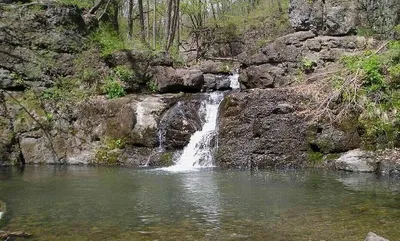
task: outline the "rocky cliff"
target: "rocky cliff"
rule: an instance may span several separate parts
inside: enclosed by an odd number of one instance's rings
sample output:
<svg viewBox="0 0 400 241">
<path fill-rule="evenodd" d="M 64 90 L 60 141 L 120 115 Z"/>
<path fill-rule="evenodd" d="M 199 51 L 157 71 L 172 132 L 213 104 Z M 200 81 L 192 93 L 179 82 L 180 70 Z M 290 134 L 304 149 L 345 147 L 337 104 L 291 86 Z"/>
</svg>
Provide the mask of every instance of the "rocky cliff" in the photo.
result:
<svg viewBox="0 0 400 241">
<path fill-rule="evenodd" d="M 151 54 L 144 52 L 128 50 L 122 50 L 103 57 L 98 47 L 93 45 L 91 35 L 97 25 L 88 14 L 74 7 L 61 5 L 54 3 L 30 3 L 26 4 L 5 4 L 0 6 L 0 49 L 0 161 L 1 165 L 32 163 L 103 164 L 148 165 L 171 165 L 171 152 L 182 150 L 189 140 L 191 135 L 200 128 L 202 117 L 197 113 L 203 96 L 195 92 L 230 89 L 228 75 L 231 71 L 221 63 L 208 62 L 189 68 L 174 68 L 172 59 L 166 54 Z M 128 70 L 132 73 L 124 83 L 124 91 L 129 95 L 116 99 L 107 99 L 103 88 L 109 77 L 118 76 L 117 68 Z M 153 89 L 149 89 L 149 79 L 151 79 Z M 159 133 L 162 128 L 162 139 Z M 161 144 L 164 152 L 160 152 Z"/>
<path fill-rule="evenodd" d="M 291 0 L 290 19 L 295 33 L 280 37 L 273 42 L 265 44 L 257 54 L 241 53 L 235 63 L 206 61 L 190 67 L 176 67 L 172 58 L 165 53 L 151 54 L 139 51 L 121 50 L 103 57 L 98 48 L 93 46 L 89 35 L 98 24 L 77 8 L 53 4 L 1 5 L 0 18 L 0 100 L 0 164 L 47 163 L 129 165 L 171 165 L 173 153 L 181 151 L 188 143 L 191 135 L 200 129 L 205 117 L 198 114 L 204 91 L 228 91 L 220 107 L 218 123 L 219 128 L 218 145 L 215 161 L 219 166 L 249 168 L 319 166 L 329 164 L 343 153 L 360 147 L 362 131 L 355 120 L 357 113 L 346 117 L 342 122 L 333 124 L 325 119 L 315 119 L 313 113 L 321 100 L 319 93 L 326 91 L 324 83 L 342 68 L 338 61 L 345 55 L 350 56 L 378 45 L 375 39 L 352 35 L 359 26 L 359 19 L 364 16 L 355 1 L 323 1 Z M 132 71 L 123 87 L 128 96 L 115 99 L 107 99 L 103 87 L 109 77 L 121 77 L 117 70 L 121 69 Z M 240 79 L 242 91 L 231 91 L 229 76 L 235 68 L 240 68 Z M 393 8 L 383 8 L 389 11 L 399 11 L 394 1 Z M 398 21 L 391 18 L 384 21 Z"/>
</svg>

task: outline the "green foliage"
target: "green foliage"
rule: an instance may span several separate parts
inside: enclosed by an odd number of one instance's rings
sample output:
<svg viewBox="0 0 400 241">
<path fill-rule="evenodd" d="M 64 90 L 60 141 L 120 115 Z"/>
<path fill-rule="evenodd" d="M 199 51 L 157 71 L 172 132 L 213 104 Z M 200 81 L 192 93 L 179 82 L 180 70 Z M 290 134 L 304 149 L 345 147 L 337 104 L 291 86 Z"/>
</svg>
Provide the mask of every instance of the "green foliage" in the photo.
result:
<svg viewBox="0 0 400 241">
<path fill-rule="evenodd" d="M 120 79 L 118 80 L 125 82 L 129 82 L 133 80 L 135 74 L 133 70 L 125 66 L 118 66 L 114 68 L 115 75 Z"/>
<path fill-rule="evenodd" d="M 315 164 L 322 163 L 323 161 L 323 157 L 324 157 L 322 153 L 318 152 L 309 151 L 308 154 L 308 160 L 311 164 Z"/>
<path fill-rule="evenodd" d="M 87 8 L 87 9 L 93 6 L 93 1 L 89 0 L 57 0 L 60 2 L 66 5 L 71 5 L 75 6 L 79 8 Z"/>
<path fill-rule="evenodd" d="M 90 94 L 90 90 L 86 89 L 78 79 L 74 78 L 59 78 L 55 83 L 53 87 L 49 88 L 42 92 L 41 97 L 42 100 L 50 100 L 57 105 L 55 107 L 63 109 L 67 105 L 70 103 L 76 103 L 85 100 Z"/>
<path fill-rule="evenodd" d="M 113 99 L 125 96 L 126 94 L 126 93 L 121 83 L 113 77 L 108 77 L 105 79 L 105 83 L 103 87 L 104 91 L 106 92 L 107 98 L 112 99 Z"/>
<path fill-rule="evenodd" d="M 149 81 L 148 83 L 147 81 L 147 85 L 146 83 L 148 89 L 153 93 L 154 93 L 158 92 L 158 88 L 157 84 L 153 81 Z"/>
<path fill-rule="evenodd" d="M 362 112 L 359 118 L 359 122 L 364 130 L 364 143 L 367 148 L 377 148 L 394 147 L 400 145 L 400 84 L 400 41 L 392 41 L 388 46 L 386 50 L 378 53 L 367 51 L 361 56 L 356 56 L 346 57 L 344 60 L 347 69 L 356 74 L 361 81 L 361 85 L 357 92 L 352 94 L 356 95 L 363 108 Z M 345 94 L 343 100 L 349 101 Z"/>
<path fill-rule="evenodd" d="M 111 25 L 102 23 L 99 27 L 95 32 L 91 34 L 91 39 L 96 43 L 100 45 L 101 49 L 101 53 L 103 57 L 105 57 L 109 55 L 118 50 L 121 50 L 126 48 L 125 44 L 123 39 L 118 33 Z"/>
<path fill-rule="evenodd" d="M 301 62 L 301 69 L 304 71 L 309 71 L 313 70 L 314 67 L 316 63 L 312 60 L 308 58 L 304 57 Z"/>
</svg>

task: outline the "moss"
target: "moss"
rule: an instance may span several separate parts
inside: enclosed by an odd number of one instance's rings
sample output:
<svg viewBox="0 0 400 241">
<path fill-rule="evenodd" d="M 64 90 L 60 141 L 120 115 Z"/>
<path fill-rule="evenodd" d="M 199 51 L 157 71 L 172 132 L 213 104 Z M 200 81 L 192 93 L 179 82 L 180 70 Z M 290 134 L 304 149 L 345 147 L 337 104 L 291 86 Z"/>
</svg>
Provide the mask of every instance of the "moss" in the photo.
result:
<svg viewBox="0 0 400 241">
<path fill-rule="evenodd" d="M 16 132 L 26 131 L 32 129 L 36 129 L 41 128 L 39 127 L 37 121 L 43 126 L 48 126 L 48 114 L 42 106 L 40 101 L 36 93 L 32 89 L 24 92 L 23 96 L 16 98 L 16 101 L 12 99 L 12 103 L 16 105 L 19 109 L 16 116 L 14 126 Z M 20 106 L 21 105 L 25 108 L 21 108 Z M 33 120 L 32 116 L 35 118 Z"/>
<path fill-rule="evenodd" d="M 323 154 L 319 152 L 309 151 L 307 154 L 307 159 L 310 164 L 319 164 L 323 162 L 324 160 L 324 156 Z"/>
<path fill-rule="evenodd" d="M 114 165 L 118 164 L 118 162 L 120 154 L 118 151 L 114 150 L 109 150 L 108 148 L 104 148 L 104 147 L 97 150 L 95 156 L 96 163 L 99 164 Z"/>
<path fill-rule="evenodd" d="M 126 144 L 126 142 L 122 139 L 118 139 L 105 137 L 104 139 L 102 147 L 101 147 L 96 151 L 95 158 L 95 162 L 98 164 L 115 165 L 119 164 L 119 161 L 121 157 L 121 149 L 125 148 Z"/>
<path fill-rule="evenodd" d="M 174 164 L 173 157 L 173 153 L 171 152 L 165 152 L 167 153 L 163 153 L 160 157 L 159 162 L 159 166 L 170 166 Z"/>
<path fill-rule="evenodd" d="M 332 160 L 337 160 L 340 156 L 340 154 L 336 153 L 331 153 L 327 154 L 324 158 L 324 159 L 329 161 Z"/>
</svg>

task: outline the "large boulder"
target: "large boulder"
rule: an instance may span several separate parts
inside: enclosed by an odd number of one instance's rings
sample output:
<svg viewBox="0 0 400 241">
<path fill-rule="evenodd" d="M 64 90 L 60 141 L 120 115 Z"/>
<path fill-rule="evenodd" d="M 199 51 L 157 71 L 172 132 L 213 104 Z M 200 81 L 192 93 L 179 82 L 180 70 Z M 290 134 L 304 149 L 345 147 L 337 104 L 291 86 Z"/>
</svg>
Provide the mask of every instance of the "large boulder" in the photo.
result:
<svg viewBox="0 0 400 241">
<path fill-rule="evenodd" d="M 201 129 L 202 123 L 202 116 L 199 115 L 199 110 L 201 106 L 201 96 L 194 96 L 194 98 L 191 98 L 184 101 L 179 101 L 164 114 L 160 123 L 159 129 L 160 147 L 169 150 L 181 150 L 188 144 L 193 133 Z"/>
<path fill-rule="evenodd" d="M 204 74 L 204 85 L 203 89 L 207 91 L 221 90 L 220 91 L 231 89 L 230 88 L 231 81 L 230 79 L 230 75 L 222 75 L 208 74 Z"/>
<path fill-rule="evenodd" d="M 373 155 L 373 153 L 367 151 L 363 151 L 359 149 L 355 149 L 348 152 L 342 155 L 340 158 L 336 160 L 335 165 L 336 169 L 341 170 L 355 172 L 374 172 L 378 169 L 378 165 Z"/>
<path fill-rule="evenodd" d="M 201 70 L 195 68 L 187 69 L 176 69 L 172 67 L 160 66 L 155 66 L 154 69 L 153 80 L 156 86 L 157 86 L 157 90 L 161 93 L 191 92 L 200 92 L 202 88 L 204 83 L 204 79 L 203 74 Z"/>
<path fill-rule="evenodd" d="M 389 240 L 379 236 L 372 232 L 369 232 L 367 236 L 364 241 L 389 241 Z"/>
</svg>

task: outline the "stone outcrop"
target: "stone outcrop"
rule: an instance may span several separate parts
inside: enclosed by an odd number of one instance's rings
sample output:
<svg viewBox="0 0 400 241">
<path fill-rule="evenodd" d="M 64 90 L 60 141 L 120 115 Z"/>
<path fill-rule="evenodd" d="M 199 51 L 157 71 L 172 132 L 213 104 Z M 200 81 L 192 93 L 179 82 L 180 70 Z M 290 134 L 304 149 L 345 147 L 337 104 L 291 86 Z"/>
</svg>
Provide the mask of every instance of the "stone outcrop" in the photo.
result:
<svg viewBox="0 0 400 241">
<path fill-rule="evenodd" d="M 74 7 L 60 7 L 54 4 L 42 4 L 39 3 L 25 6 L 5 5 L 1 5 L 0 16 L 0 61 L 0 88 L 13 89 L 21 89 L 27 87 L 46 87 L 52 85 L 56 78 L 73 74 L 75 54 L 82 52 L 87 31 L 86 26 L 79 10 Z"/>
<path fill-rule="evenodd" d="M 172 67 L 156 66 L 154 69 L 153 80 L 159 92 L 162 93 L 186 92 L 200 92 L 203 87 L 204 82 L 204 78 L 203 74 L 200 70 L 195 68 L 185 69 L 176 69 Z"/>
<path fill-rule="evenodd" d="M 322 35 L 346 35 L 355 31 L 356 27 L 356 1 L 340 0 L 291 0 L 289 9 L 290 21 L 293 28 L 297 31 L 311 30 Z"/>
<path fill-rule="evenodd" d="M 318 36 L 311 31 L 303 31 L 287 35 L 279 38 L 275 41 L 265 46 L 256 54 L 249 56 L 245 53 L 239 56 L 242 66 L 242 70 L 240 74 L 240 81 L 243 86 L 247 88 L 266 88 L 283 87 L 303 81 L 305 75 L 315 72 L 319 69 L 328 67 L 333 62 L 338 61 L 344 54 L 352 54 L 365 48 L 369 45 L 374 44 L 364 37 L 348 36 L 341 37 L 327 36 Z"/>
<path fill-rule="evenodd" d="M 367 28 L 374 29 L 377 33 L 387 35 L 391 28 L 398 24 L 398 15 L 400 8 L 400 3 L 395 0 L 384 1 L 380 0 L 367 1 L 363 0 L 290 0 L 289 15 L 291 26 L 297 31 L 303 31 L 310 30 L 320 35 L 341 36 L 355 33 L 358 28 Z"/>
<path fill-rule="evenodd" d="M 318 128 L 311 124 L 307 116 L 304 111 L 308 107 L 306 103 L 310 100 L 310 96 L 301 94 L 294 88 L 278 88 L 274 89 L 254 89 L 236 93 L 231 93 L 226 96 L 220 107 L 218 150 L 216 158 L 218 165 L 228 167 L 254 168 L 277 167 L 296 167 L 309 165 L 313 160 L 310 156 L 314 153 L 320 153 L 322 147 L 315 147 L 315 141 L 320 133 L 325 132 L 324 127 Z M 346 144 L 333 141 L 335 135 L 325 135 L 325 141 L 332 144 L 332 150 L 338 149 L 349 150 L 354 147 L 354 143 L 347 147 Z M 342 133 L 343 137 L 349 133 Z"/>
<path fill-rule="evenodd" d="M 375 172 L 377 169 L 378 165 L 376 161 L 374 160 L 373 155 L 371 152 L 364 151 L 357 149 L 348 152 L 344 154 L 337 160 L 336 159 L 335 165 L 336 169 L 341 170 L 356 172 Z"/>
<path fill-rule="evenodd" d="M 2 132 L 0 147 L 3 151 L 1 160 L 2 165 L 22 162 L 27 163 L 39 163 L 96 164 L 144 165 L 149 162 L 156 163 L 158 156 L 155 154 L 159 151 L 160 141 L 159 130 L 163 124 L 161 119 L 164 115 L 168 120 L 163 127 L 166 131 L 164 144 L 168 151 L 181 150 L 188 142 L 191 135 L 201 127 L 201 117 L 197 115 L 201 96 L 187 96 L 179 94 L 149 95 L 131 95 L 113 100 L 108 100 L 103 97 L 93 97 L 84 102 L 65 106 L 62 113 L 52 107 L 52 105 L 42 106 L 30 98 L 28 104 L 26 95 L 16 92 L 11 92 L 12 96 L 6 98 L 7 121 L 0 126 L 10 132 Z M 15 160 L 9 159 L 14 156 Z"/>
</svg>

